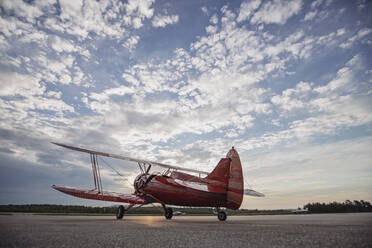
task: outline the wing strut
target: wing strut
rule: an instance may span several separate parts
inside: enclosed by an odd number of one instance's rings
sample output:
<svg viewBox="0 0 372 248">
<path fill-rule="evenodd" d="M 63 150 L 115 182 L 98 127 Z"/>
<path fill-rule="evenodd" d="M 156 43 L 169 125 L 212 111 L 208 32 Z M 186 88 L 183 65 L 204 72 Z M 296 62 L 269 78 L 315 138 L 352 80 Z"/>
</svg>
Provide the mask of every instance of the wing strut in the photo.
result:
<svg viewBox="0 0 372 248">
<path fill-rule="evenodd" d="M 99 167 L 97 154 L 90 154 L 91 161 L 92 165 L 92 169 L 93 175 L 94 180 L 95 188 L 98 192 L 98 193 L 102 193 L 103 192 L 102 188 L 102 184 L 101 179 Z"/>
</svg>

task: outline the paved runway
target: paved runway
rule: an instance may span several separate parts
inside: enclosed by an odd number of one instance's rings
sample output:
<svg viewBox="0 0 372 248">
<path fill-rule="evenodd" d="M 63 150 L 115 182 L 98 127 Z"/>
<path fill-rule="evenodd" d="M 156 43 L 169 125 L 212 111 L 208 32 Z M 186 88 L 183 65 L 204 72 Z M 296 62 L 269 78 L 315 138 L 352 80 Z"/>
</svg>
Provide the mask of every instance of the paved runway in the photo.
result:
<svg viewBox="0 0 372 248">
<path fill-rule="evenodd" d="M 123 220 L 116 221 L 113 216 L 46 216 L 26 214 L 0 215 L 0 247 L 141 247 L 227 247 L 231 248 L 240 247 L 372 247 L 372 213 L 353 213 L 351 214 L 326 214 L 292 215 L 260 216 L 228 216 L 227 222 L 219 222 L 215 216 L 176 216 L 171 221 L 159 216 L 125 216 Z"/>
</svg>

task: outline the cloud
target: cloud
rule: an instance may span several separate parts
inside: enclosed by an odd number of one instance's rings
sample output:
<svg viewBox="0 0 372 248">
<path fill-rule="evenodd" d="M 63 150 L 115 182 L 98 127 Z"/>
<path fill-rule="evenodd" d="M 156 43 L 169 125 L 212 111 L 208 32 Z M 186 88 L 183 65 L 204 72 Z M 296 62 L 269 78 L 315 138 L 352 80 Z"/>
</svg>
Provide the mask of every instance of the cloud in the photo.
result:
<svg viewBox="0 0 372 248">
<path fill-rule="evenodd" d="M 140 37 L 138 36 L 131 36 L 124 44 L 123 43 L 124 47 L 129 48 L 127 49 L 131 51 L 135 48 L 139 41 Z"/>
<path fill-rule="evenodd" d="M 206 6 L 202 6 L 201 9 L 204 14 L 208 15 L 208 8 Z"/>
<path fill-rule="evenodd" d="M 302 1 L 300 0 L 284 1 L 274 0 L 264 4 L 253 16 L 251 19 L 251 23 L 256 24 L 262 23 L 269 24 L 273 23 L 274 24 L 285 24 L 289 18 L 294 15 L 298 14 L 301 9 L 302 5 Z"/>
<path fill-rule="evenodd" d="M 230 11 L 224 8 L 222 18 L 222 30 L 217 34 L 212 34 L 201 38 L 190 46 L 193 55 L 182 49 L 175 51 L 172 59 L 153 63 L 133 65 L 131 69 L 122 74 L 123 78 L 136 87 L 136 92 L 132 96 L 132 101 L 123 99 L 120 103 L 112 101 L 107 98 L 105 102 L 93 102 L 90 108 L 106 116 L 113 116 L 117 118 L 108 118 L 107 122 L 112 127 L 125 123 L 129 130 L 139 134 L 136 137 L 146 139 L 152 130 L 156 130 L 157 135 L 151 135 L 153 141 L 167 141 L 183 133 L 189 132 L 201 135 L 205 133 L 215 132 L 224 128 L 231 128 L 236 129 L 227 137 L 233 137 L 252 127 L 257 115 L 267 115 L 272 113 L 272 105 L 267 101 L 270 93 L 262 88 L 255 89 L 257 83 L 265 79 L 268 73 L 287 68 L 284 61 L 276 60 L 277 56 L 285 54 L 288 60 L 291 56 L 302 58 L 310 57 L 315 45 L 331 44 L 336 34 L 332 33 L 325 36 L 305 38 L 304 32 L 300 31 L 272 42 L 272 38 L 262 37 L 253 32 L 238 28 L 234 24 L 235 15 Z M 294 88 L 283 92 L 283 96 L 273 96 L 273 103 L 280 105 L 290 111 L 296 108 L 302 108 L 309 107 L 302 102 L 308 101 L 312 95 L 312 87 L 310 83 L 301 82 Z M 174 97 L 155 101 L 152 96 L 159 94 L 164 96 L 163 92 L 171 92 L 176 94 Z M 190 74 L 193 68 L 201 73 L 196 77 L 190 77 L 187 83 L 182 82 L 184 75 Z M 266 66 L 257 68 L 253 65 L 264 60 L 264 56 L 270 59 Z M 297 137 L 292 129 L 288 134 L 290 138 Z M 298 98 L 300 93 L 304 95 L 298 100 L 291 97 Z M 223 106 L 236 106 L 227 109 Z M 288 135 L 282 132 L 279 137 Z M 161 115 L 167 118 L 160 118 L 156 115 Z M 126 110 L 120 108 L 125 104 Z M 223 120 L 220 116 L 227 116 Z M 225 82 L 229 82 L 228 88 Z M 133 121 L 138 125 L 132 125 Z"/>
<path fill-rule="evenodd" d="M 127 24 L 132 24 L 133 28 L 137 29 L 143 26 L 142 20 L 147 19 L 148 19 L 152 17 L 155 9 L 151 8 L 151 7 L 154 2 L 154 0 L 129 0 L 127 4 L 125 4 L 125 8 L 128 15 L 124 17 L 124 19 Z"/>
<path fill-rule="evenodd" d="M 304 107 L 305 103 L 309 101 L 309 93 L 310 95 L 312 89 L 311 87 L 311 83 L 303 82 L 301 82 L 296 85 L 296 88 L 292 89 L 288 89 L 282 92 L 282 94 L 273 96 L 271 100 L 273 104 L 279 105 L 285 111 L 291 111 L 296 108 L 300 109 Z"/>
<path fill-rule="evenodd" d="M 143 0 L 137 1 L 133 0 L 129 0 L 125 7 L 126 10 L 129 15 L 136 13 L 139 17 L 144 18 L 144 17 L 149 18 L 151 18 L 153 15 L 154 10 L 155 9 L 151 8 L 152 4 L 156 1 L 152 0 Z"/>
<path fill-rule="evenodd" d="M 78 51 L 77 50 L 77 49 L 70 41 L 61 39 L 60 37 L 56 36 L 55 37 L 52 43 L 51 47 L 57 52 L 64 52 L 69 53 Z"/>
<path fill-rule="evenodd" d="M 9 14 L 13 12 L 13 11 L 19 15 L 24 17 L 27 21 L 31 23 L 35 21 L 35 18 L 39 17 L 43 14 L 41 10 L 38 7 L 31 4 L 25 2 L 21 0 L 17 0 L 13 1 L 5 0 L 6 1 L 2 1 L 2 6 L 5 12 Z"/>
<path fill-rule="evenodd" d="M 368 105 L 372 103 L 366 94 L 363 89 L 367 87 L 366 82 L 359 81 L 356 76 L 363 71 L 362 60 L 360 56 L 356 55 L 347 62 L 344 67 L 338 70 L 336 77 L 331 80 L 324 86 L 319 86 L 314 88 L 312 84 L 301 82 L 297 84 L 295 88 L 285 90 L 279 95 L 274 96 L 271 100 L 274 104 L 280 107 L 284 112 L 280 112 L 284 115 L 300 109 L 303 114 L 309 115 L 309 117 L 293 121 L 289 125 L 289 129 L 275 133 L 269 136 L 264 136 L 259 139 L 257 146 L 260 147 L 268 144 L 275 145 L 279 142 L 295 139 L 304 140 L 315 137 L 320 134 L 324 134 L 329 135 L 337 133 L 339 130 L 350 127 L 370 124 L 372 121 L 372 115 L 367 111 Z"/>
<path fill-rule="evenodd" d="M 310 21 L 312 20 L 318 15 L 317 21 L 324 18 L 329 14 L 325 11 L 320 11 L 319 8 L 323 4 L 323 0 L 316 0 L 318 1 L 313 1 L 310 6 L 311 11 L 307 12 L 304 18 L 304 21 Z M 330 3 L 330 1 L 327 1 L 326 5 L 329 5 Z"/>
<path fill-rule="evenodd" d="M 23 75 L 18 73 L 12 72 L 0 73 L 0 96 L 12 96 L 19 95 L 24 96 L 41 95 L 45 91 L 45 87 L 39 83 L 38 79 L 29 75 Z"/>
<path fill-rule="evenodd" d="M 313 9 L 319 7 L 323 2 L 323 0 L 315 0 L 317 1 L 313 1 L 311 4 L 311 8 Z"/>
<path fill-rule="evenodd" d="M 341 90 L 341 91 L 346 92 L 344 91 L 348 92 L 353 91 L 353 88 L 358 87 L 357 83 L 354 81 L 358 80 L 356 78 L 356 72 L 361 70 L 363 64 L 362 59 L 360 55 L 355 55 L 354 57 L 347 62 L 345 66 L 337 71 L 336 77 L 327 84 L 323 86 L 320 86 L 315 89 L 316 92 L 323 94 L 325 94 Z"/>
<path fill-rule="evenodd" d="M 367 40 L 369 39 L 363 39 L 367 36 L 372 32 L 372 29 L 370 28 L 363 28 L 359 30 L 355 35 L 351 37 L 345 42 L 341 44 L 340 43 L 340 47 L 345 49 L 350 48 L 358 41 L 362 42 L 363 43 L 371 43 Z"/>
<path fill-rule="evenodd" d="M 72 81 L 72 75 L 74 70 L 80 70 L 73 67 L 75 61 L 75 57 L 71 55 L 66 55 L 68 56 L 61 57 L 54 59 L 41 55 L 41 56 L 33 58 L 33 61 L 37 63 L 39 67 L 44 68 L 41 71 L 40 68 L 35 68 L 39 77 L 47 81 L 56 82 L 67 85 L 73 83 L 80 84 L 80 81 Z"/>
<path fill-rule="evenodd" d="M 179 19 L 179 16 L 177 15 L 172 15 L 168 16 L 164 15 L 157 15 L 153 18 L 152 23 L 152 25 L 155 27 L 165 27 L 165 26 L 177 23 Z"/>
<path fill-rule="evenodd" d="M 87 2 L 83 4 L 83 1 L 74 1 L 72 2 L 64 0 L 59 2 L 61 10 L 60 18 L 63 22 L 57 24 L 62 27 L 64 31 L 72 35 L 77 36 L 81 39 L 87 39 L 90 33 L 94 33 L 101 36 L 116 37 L 116 38 L 125 37 L 126 32 L 123 26 L 124 22 L 112 22 L 115 20 L 129 18 L 127 25 L 131 25 L 135 28 L 142 26 L 141 21 L 144 18 L 148 18 L 152 16 L 151 12 L 148 8 L 151 3 L 146 1 L 129 1 L 125 6 L 121 1 L 103 2 Z M 123 8 L 127 9 L 125 14 L 119 10 Z M 139 23 L 135 21 L 139 18 Z"/>
<path fill-rule="evenodd" d="M 255 0 L 253 1 L 243 1 L 241 4 L 237 21 L 240 22 L 247 20 L 252 16 L 254 11 L 260 6 L 261 2 L 261 0 Z"/>
<path fill-rule="evenodd" d="M 89 38 L 89 35 L 94 34 L 103 37 L 118 39 L 128 39 L 129 50 L 135 45 L 127 27 L 137 29 L 143 26 L 143 20 L 152 18 L 154 10 L 151 7 L 154 1 L 129 1 L 125 4 L 120 1 L 100 2 L 90 2 L 61 0 L 58 3 L 53 1 L 47 2 L 39 2 L 30 4 L 20 1 L 7 1 L 3 3 L 5 12 L 9 14 L 14 12 L 16 16 L 27 19 L 25 23 L 14 18 L 13 25 L 2 25 L 7 36 L 15 35 L 27 34 L 22 36 L 23 42 L 40 42 L 40 40 L 46 40 L 47 36 L 45 32 L 35 30 L 30 24 L 35 23 L 36 27 L 42 26 L 44 31 L 51 31 L 56 35 L 53 44 L 53 48 L 58 52 L 68 48 L 68 52 L 77 51 L 63 38 L 57 36 L 62 33 L 76 37 L 81 41 Z M 59 19 L 53 16 L 60 10 Z M 28 35 L 29 30 L 34 30 Z M 42 16 L 44 18 L 39 21 Z M 20 33 L 21 29 L 24 32 Z"/>
<path fill-rule="evenodd" d="M 121 87 L 107 89 L 101 93 L 92 93 L 90 94 L 90 98 L 98 101 L 104 101 L 109 99 L 111 95 L 112 96 L 115 95 L 119 96 L 123 96 L 127 94 L 132 94 L 135 92 L 133 88 L 131 88 L 124 86 L 119 86 Z"/>
<path fill-rule="evenodd" d="M 313 20 L 317 14 L 317 11 L 313 11 L 309 12 L 305 15 L 304 20 L 307 21 Z"/>
<path fill-rule="evenodd" d="M 216 25 L 218 22 L 218 18 L 216 14 L 215 14 L 209 19 L 211 20 L 209 20 L 211 24 Z"/>
<path fill-rule="evenodd" d="M 131 75 L 127 73 L 123 73 L 122 75 L 123 79 L 127 81 L 129 83 L 135 86 L 138 86 L 139 85 L 139 81 L 134 77 Z"/>
</svg>

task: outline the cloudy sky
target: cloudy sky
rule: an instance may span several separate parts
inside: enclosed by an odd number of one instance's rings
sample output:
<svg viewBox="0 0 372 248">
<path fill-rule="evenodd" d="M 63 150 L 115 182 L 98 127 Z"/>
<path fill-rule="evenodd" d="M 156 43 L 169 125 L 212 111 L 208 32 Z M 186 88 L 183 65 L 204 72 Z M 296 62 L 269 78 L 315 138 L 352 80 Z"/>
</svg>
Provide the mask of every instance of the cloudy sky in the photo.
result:
<svg viewBox="0 0 372 248">
<path fill-rule="evenodd" d="M 68 150 L 49 144 L 54 141 L 187 167 L 210 171 L 234 144 L 240 154 L 247 186 L 266 194 L 265 198 L 245 198 L 243 207 L 260 209 L 293 208 L 315 201 L 343 201 L 347 199 L 372 200 L 372 18 L 371 2 L 363 1 L 319 0 L 311 2 L 302 0 L 240 1 L 159 1 L 155 0 L 103 1 L 40 1 L 2 0 L 0 7 L 0 204 L 43 203 L 104 205 L 112 204 L 84 200 L 64 195 L 50 188 L 50 184 L 91 187 L 93 183 L 88 155 Z M 133 192 L 132 182 L 138 171 L 136 164 L 105 159 L 105 162 L 119 170 L 126 178 L 120 177 L 108 169 L 103 170 L 103 185 L 105 189 L 129 193 Z"/>
</svg>

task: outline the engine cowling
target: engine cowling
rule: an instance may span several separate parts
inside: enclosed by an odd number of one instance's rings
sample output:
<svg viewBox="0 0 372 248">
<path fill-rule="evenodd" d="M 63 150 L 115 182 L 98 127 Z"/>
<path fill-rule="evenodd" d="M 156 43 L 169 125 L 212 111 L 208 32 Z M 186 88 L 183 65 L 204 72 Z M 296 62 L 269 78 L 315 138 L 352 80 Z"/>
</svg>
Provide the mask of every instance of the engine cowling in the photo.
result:
<svg viewBox="0 0 372 248">
<path fill-rule="evenodd" d="M 135 178 L 134 183 L 134 188 L 136 192 L 141 193 L 142 193 L 142 190 L 145 186 L 147 181 L 148 175 L 145 173 L 141 173 L 143 174 L 140 174 Z"/>
</svg>

